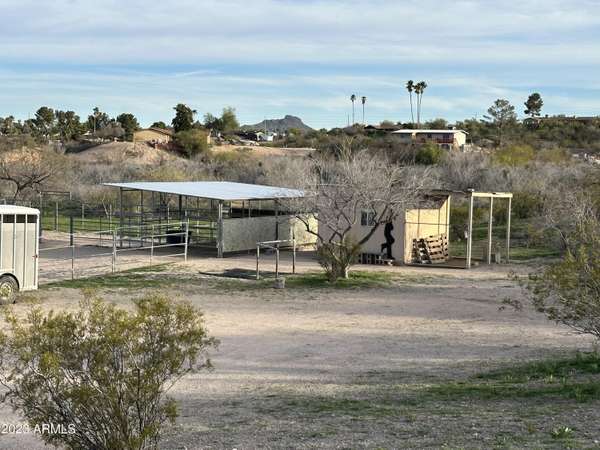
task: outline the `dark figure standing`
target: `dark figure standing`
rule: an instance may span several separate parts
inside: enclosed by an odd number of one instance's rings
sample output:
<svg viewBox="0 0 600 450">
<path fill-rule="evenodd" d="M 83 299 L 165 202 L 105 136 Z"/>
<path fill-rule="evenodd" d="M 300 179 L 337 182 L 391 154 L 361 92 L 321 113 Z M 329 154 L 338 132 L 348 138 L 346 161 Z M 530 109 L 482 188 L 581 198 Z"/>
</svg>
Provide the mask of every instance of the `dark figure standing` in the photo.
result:
<svg viewBox="0 0 600 450">
<path fill-rule="evenodd" d="M 392 247 L 396 239 L 392 236 L 392 232 L 394 228 L 392 221 L 386 223 L 384 230 L 384 234 L 386 241 L 385 243 L 381 244 L 381 253 L 383 254 L 384 250 L 387 250 L 387 256 L 386 258 L 390 260 L 394 259 L 392 252 Z"/>
</svg>

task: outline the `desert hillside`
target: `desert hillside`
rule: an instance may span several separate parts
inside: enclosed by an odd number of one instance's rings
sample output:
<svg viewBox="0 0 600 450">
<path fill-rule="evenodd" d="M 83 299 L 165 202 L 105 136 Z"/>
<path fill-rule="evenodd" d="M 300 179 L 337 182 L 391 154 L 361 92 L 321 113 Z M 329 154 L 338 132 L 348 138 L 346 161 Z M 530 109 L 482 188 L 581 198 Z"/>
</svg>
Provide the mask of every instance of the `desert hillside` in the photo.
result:
<svg viewBox="0 0 600 450">
<path fill-rule="evenodd" d="M 134 161 L 140 164 L 155 164 L 166 161 L 181 159 L 178 155 L 168 151 L 160 149 L 156 149 L 143 143 L 121 142 L 112 142 L 103 144 L 81 152 L 73 154 L 74 158 L 82 162 L 95 164 L 98 163 L 111 163 L 130 162 Z"/>
<path fill-rule="evenodd" d="M 112 164 L 126 162 L 134 162 L 140 164 L 157 164 L 172 161 L 180 160 L 182 157 L 173 152 L 161 149 L 156 149 L 149 145 L 143 143 L 119 142 L 109 142 L 71 155 L 80 162 L 95 164 Z M 289 148 L 253 146 L 249 147 L 241 147 L 237 145 L 212 146 L 211 151 L 216 154 L 239 151 L 244 152 L 257 158 L 275 156 L 283 156 L 304 157 L 309 155 L 314 150 L 309 148 Z"/>
</svg>

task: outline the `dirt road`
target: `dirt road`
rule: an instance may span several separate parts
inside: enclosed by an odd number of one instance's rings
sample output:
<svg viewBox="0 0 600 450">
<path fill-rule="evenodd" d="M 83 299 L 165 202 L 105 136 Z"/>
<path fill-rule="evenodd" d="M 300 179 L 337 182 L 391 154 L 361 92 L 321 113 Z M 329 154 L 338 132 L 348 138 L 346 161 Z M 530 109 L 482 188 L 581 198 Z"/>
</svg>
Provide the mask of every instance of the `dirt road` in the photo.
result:
<svg viewBox="0 0 600 450">
<path fill-rule="evenodd" d="M 447 404 L 434 399 L 430 405 L 415 404 L 414 396 L 433 383 L 461 380 L 475 373 L 509 363 L 525 361 L 589 346 L 590 341 L 548 321 L 536 313 L 500 309 L 503 297 L 520 295 L 519 289 L 506 278 L 506 267 L 470 271 L 408 268 L 392 268 L 398 277 L 390 287 L 359 289 L 243 289 L 243 282 L 237 287 L 218 288 L 213 279 L 197 273 L 219 270 L 226 266 L 252 267 L 252 257 L 241 257 L 235 260 L 196 260 L 156 276 L 192 277 L 194 282 L 182 282 L 176 291 L 203 310 L 211 333 L 222 341 L 213 356 L 214 372 L 185 376 L 170 393 L 180 402 L 180 418 L 167 433 L 163 448 L 434 448 L 444 445 L 487 448 L 503 433 L 522 432 L 521 414 L 527 404 L 515 399 L 487 411 L 488 406 L 463 404 L 449 415 L 441 414 Z M 42 290 L 45 308 L 74 308 L 81 294 L 75 289 Z M 0 448 L 43 448 L 34 435 L 0 435 Z M 120 288 L 107 292 L 107 298 L 129 308 L 129 298 L 142 292 Z M 567 420 L 560 414 L 572 415 L 572 408 L 563 408 L 546 419 L 542 416 L 531 421 Z M 0 422 L 16 422 L 18 418 L 5 405 L 0 411 Z M 300 270 L 314 269 L 310 262 L 300 261 Z M 22 313 L 28 306 L 15 305 Z"/>
</svg>

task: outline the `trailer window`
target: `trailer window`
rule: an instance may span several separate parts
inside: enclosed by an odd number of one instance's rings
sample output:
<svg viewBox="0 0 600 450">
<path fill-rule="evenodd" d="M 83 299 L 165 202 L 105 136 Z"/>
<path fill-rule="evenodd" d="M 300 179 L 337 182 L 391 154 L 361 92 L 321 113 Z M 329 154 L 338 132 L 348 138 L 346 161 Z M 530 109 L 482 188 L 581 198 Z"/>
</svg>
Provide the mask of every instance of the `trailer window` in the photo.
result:
<svg viewBox="0 0 600 450">
<path fill-rule="evenodd" d="M 17 216 L 17 223 L 25 223 L 25 215 L 20 214 L 18 215 Z"/>
<path fill-rule="evenodd" d="M 15 218 L 14 215 L 10 214 L 7 214 L 3 216 L 3 219 L 4 223 L 13 223 Z"/>
<path fill-rule="evenodd" d="M 30 223 L 36 223 L 37 221 L 37 216 L 35 215 L 28 215 L 27 218 L 27 222 Z"/>
</svg>

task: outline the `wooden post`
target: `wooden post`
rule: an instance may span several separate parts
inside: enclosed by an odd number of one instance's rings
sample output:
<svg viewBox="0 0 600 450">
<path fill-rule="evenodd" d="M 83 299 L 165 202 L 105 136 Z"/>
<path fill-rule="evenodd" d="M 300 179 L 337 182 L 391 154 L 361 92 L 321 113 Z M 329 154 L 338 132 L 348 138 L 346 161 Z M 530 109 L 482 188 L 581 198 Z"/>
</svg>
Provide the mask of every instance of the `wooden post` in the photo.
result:
<svg viewBox="0 0 600 450">
<path fill-rule="evenodd" d="M 493 208 L 494 198 L 490 197 L 489 213 L 488 230 L 488 240 L 487 245 L 488 243 L 487 264 L 491 264 L 492 259 L 491 255 L 492 251 L 492 238 Z"/>
<path fill-rule="evenodd" d="M 510 261 L 510 242 L 511 220 L 511 210 L 512 198 L 508 198 L 507 220 L 506 242 L 506 262 L 509 263 Z"/>
<path fill-rule="evenodd" d="M 473 217 L 473 209 L 474 203 L 473 190 L 470 190 L 469 202 L 468 223 L 467 249 L 466 262 L 466 268 L 469 269 L 471 268 L 472 244 Z"/>
<path fill-rule="evenodd" d="M 56 199 L 55 204 L 55 231 L 58 232 L 59 230 L 59 219 L 58 221 L 59 211 L 58 202 Z"/>
</svg>

